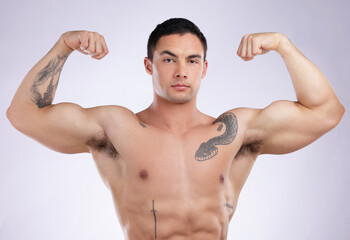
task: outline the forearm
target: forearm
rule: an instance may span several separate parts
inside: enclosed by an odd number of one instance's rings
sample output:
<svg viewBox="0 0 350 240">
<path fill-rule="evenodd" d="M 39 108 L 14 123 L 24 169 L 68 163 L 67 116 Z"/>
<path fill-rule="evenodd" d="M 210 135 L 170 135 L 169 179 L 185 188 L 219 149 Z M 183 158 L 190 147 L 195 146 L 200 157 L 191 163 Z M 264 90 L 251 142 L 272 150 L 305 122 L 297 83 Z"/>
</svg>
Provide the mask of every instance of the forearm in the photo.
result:
<svg viewBox="0 0 350 240">
<path fill-rule="evenodd" d="M 325 76 L 316 65 L 315 65 L 302 54 L 287 38 L 283 35 L 279 44 L 276 50 L 284 60 L 292 79 L 298 101 L 302 105 L 310 109 L 322 107 L 338 110 L 343 108 L 329 82 Z"/>
<path fill-rule="evenodd" d="M 66 60 L 69 55 L 73 50 L 67 47 L 61 37 L 51 50 L 29 71 L 23 80 L 18 89 L 12 101 L 10 108 L 13 111 L 24 111 L 28 109 L 35 109 L 42 108 L 48 105 L 52 104 L 58 84 L 61 71 Z"/>
</svg>

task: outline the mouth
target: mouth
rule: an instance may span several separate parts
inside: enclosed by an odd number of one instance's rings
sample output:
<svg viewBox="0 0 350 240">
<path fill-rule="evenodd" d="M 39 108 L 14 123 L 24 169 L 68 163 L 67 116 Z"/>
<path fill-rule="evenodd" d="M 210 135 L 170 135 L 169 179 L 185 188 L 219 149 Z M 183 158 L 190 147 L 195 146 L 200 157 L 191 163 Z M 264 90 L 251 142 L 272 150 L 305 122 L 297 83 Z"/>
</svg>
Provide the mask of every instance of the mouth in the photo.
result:
<svg viewBox="0 0 350 240">
<path fill-rule="evenodd" d="M 176 89 L 177 90 L 187 90 L 185 89 L 189 88 L 189 86 L 185 84 L 181 83 L 177 83 L 173 85 L 170 86 Z"/>
</svg>

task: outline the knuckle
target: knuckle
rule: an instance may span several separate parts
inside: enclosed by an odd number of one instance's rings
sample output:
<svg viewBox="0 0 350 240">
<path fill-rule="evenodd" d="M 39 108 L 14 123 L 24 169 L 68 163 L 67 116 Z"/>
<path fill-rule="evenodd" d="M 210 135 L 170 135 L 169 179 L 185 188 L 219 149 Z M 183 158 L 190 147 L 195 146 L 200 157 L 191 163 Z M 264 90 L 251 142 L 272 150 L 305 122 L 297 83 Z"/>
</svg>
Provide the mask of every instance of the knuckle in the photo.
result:
<svg viewBox="0 0 350 240">
<path fill-rule="evenodd" d="M 81 32 L 81 35 L 84 37 L 88 37 L 89 36 L 89 32 L 85 30 Z"/>
<path fill-rule="evenodd" d="M 255 35 L 252 39 L 252 41 L 255 43 L 257 43 L 261 40 L 256 36 Z"/>
<path fill-rule="evenodd" d="M 93 32 L 88 32 L 87 34 L 89 38 L 93 38 L 94 36 Z"/>
</svg>

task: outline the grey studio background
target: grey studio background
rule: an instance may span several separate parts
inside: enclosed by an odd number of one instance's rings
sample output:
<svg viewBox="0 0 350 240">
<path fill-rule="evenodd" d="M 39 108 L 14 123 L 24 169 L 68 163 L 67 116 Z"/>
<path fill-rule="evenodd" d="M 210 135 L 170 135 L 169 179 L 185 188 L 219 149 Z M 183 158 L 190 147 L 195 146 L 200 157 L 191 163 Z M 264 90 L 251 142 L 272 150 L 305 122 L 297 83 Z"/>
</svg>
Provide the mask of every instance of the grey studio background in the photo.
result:
<svg viewBox="0 0 350 240">
<path fill-rule="evenodd" d="M 294 90 L 287 70 L 280 56 L 274 52 L 261 56 L 250 62 L 245 62 L 237 57 L 236 51 L 241 38 L 245 33 L 269 31 L 281 32 L 287 35 L 297 47 L 325 73 L 348 111 L 339 126 L 309 146 L 297 152 L 286 155 L 264 155 L 258 159 L 241 194 L 236 212 L 230 224 L 228 239 L 243 240 L 330 240 L 345 240 L 350 238 L 349 143 L 349 113 L 350 109 L 349 86 L 350 67 L 348 58 L 350 46 L 349 12 L 350 1 L 330 0 L 295 1 L 261 0 L 247 1 L 127 1 L 76 1 L 60 0 L 36 1 L 1 0 L 0 31 L 0 78 L 1 84 L 0 93 L 0 240 L 64 240 L 123 239 L 122 231 L 117 219 L 110 194 L 100 178 L 90 154 L 65 155 L 48 149 L 17 131 L 10 125 L 5 113 L 16 90 L 26 73 L 53 45 L 64 31 L 85 29 L 99 32 L 105 36 L 110 52 L 105 59 L 98 61 L 74 52 L 65 64 L 54 102 L 73 102 L 85 107 L 114 104 L 121 105 L 137 112 L 149 106 L 152 100 L 151 78 L 146 73 L 143 66 L 148 36 L 157 24 L 171 17 L 185 17 L 197 24 L 207 37 L 209 69 L 198 96 L 198 107 L 202 111 L 215 117 L 229 109 L 241 106 L 263 108 L 274 100 L 285 99 L 295 100 Z"/>
</svg>

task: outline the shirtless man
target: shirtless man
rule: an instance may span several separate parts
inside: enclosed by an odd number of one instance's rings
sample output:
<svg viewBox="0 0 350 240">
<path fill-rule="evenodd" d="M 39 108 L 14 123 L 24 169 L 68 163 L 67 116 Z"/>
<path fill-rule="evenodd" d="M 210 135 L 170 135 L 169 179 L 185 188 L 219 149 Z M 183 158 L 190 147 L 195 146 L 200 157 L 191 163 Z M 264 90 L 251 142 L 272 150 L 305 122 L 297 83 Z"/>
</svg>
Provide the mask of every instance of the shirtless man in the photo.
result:
<svg viewBox="0 0 350 240">
<path fill-rule="evenodd" d="M 28 73 L 19 87 L 7 112 L 7 116 L 15 128 L 53 150 L 64 153 L 75 153 L 90 152 L 106 185 L 111 191 L 118 217 L 126 238 L 131 240 L 150 239 L 187 239 L 210 240 L 227 238 L 228 226 L 236 208 L 239 195 L 256 159 L 259 154 L 281 154 L 293 152 L 309 144 L 336 126 L 344 115 L 344 109 L 328 81 L 319 69 L 305 57 L 282 33 L 261 33 L 244 35 L 236 53 L 244 60 L 251 60 L 257 55 L 273 50 L 279 53 L 285 62 L 292 78 L 298 101 L 277 101 L 262 109 L 240 108 L 229 110 L 215 119 L 199 111 L 195 105 L 201 79 L 205 77 L 208 65 L 206 58 L 206 40 L 198 28 L 191 22 L 185 19 L 170 19 L 157 26 L 150 36 L 148 46 L 148 57 L 144 58 L 145 71 L 153 77 L 154 100 L 148 108 L 136 114 L 121 106 L 103 106 L 84 109 L 77 104 L 69 103 L 52 104 L 61 71 L 67 57 L 75 50 L 99 59 L 109 53 L 104 38 L 97 33 L 84 31 L 65 32 L 54 46 Z"/>
</svg>

